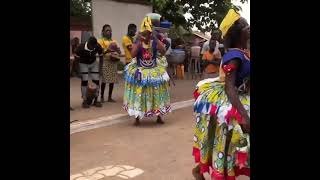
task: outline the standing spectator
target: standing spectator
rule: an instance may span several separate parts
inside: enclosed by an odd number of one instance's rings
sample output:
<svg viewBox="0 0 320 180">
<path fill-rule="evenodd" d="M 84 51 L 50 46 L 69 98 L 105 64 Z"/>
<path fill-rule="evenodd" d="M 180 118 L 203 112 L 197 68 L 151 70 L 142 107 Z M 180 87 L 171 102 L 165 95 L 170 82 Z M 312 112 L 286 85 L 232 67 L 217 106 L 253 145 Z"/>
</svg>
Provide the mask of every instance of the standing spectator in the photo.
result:
<svg viewBox="0 0 320 180">
<path fill-rule="evenodd" d="M 75 51 L 80 44 L 80 41 L 78 37 L 76 37 L 71 40 L 71 56 L 75 57 L 74 58 L 70 67 L 71 69 L 71 71 L 70 74 L 72 78 L 75 74 L 76 75 L 78 76 L 80 74 L 79 69 L 79 58 L 75 56 Z"/>
<path fill-rule="evenodd" d="M 117 83 L 117 78 L 118 76 L 117 71 L 117 67 L 119 59 L 119 55 L 121 54 L 120 48 L 118 47 L 118 43 L 114 40 L 112 40 L 112 30 L 110 25 L 107 24 L 103 26 L 102 31 L 102 38 L 100 38 L 98 42 L 101 46 L 105 55 L 104 56 L 101 71 L 102 76 L 101 93 L 101 102 L 104 102 L 104 94 L 106 83 L 109 83 L 109 87 L 108 102 L 114 102 L 116 101 L 112 99 L 112 94 L 114 86 L 114 83 Z"/>
<path fill-rule="evenodd" d="M 80 70 L 76 67 L 79 67 L 79 60 L 75 55 L 75 51 L 76 49 L 79 45 L 79 38 L 76 37 L 72 39 L 70 43 L 70 66 L 69 64 L 70 68 L 70 77 L 71 77 L 75 76 L 73 75 L 76 71 L 76 74 L 79 74 L 78 70 Z M 70 110 L 72 111 L 74 110 L 71 106 L 70 104 Z"/>
<path fill-rule="evenodd" d="M 123 36 L 122 39 L 122 45 L 124 50 L 125 56 L 126 65 L 130 63 L 132 58 L 131 53 L 134 36 L 136 35 L 137 27 L 135 24 L 129 24 L 128 26 L 128 30 L 127 35 Z"/>
<path fill-rule="evenodd" d="M 72 65 L 73 67 L 74 57 L 72 51 L 72 47 L 70 42 L 70 62 L 69 66 L 70 70 L 70 77 L 71 79 Z M 74 110 L 71 106 L 70 104 L 70 110 L 73 111 Z"/>
<path fill-rule="evenodd" d="M 95 96 L 93 105 L 97 107 L 102 107 L 102 103 L 98 102 L 97 98 L 99 94 L 99 64 L 96 60 L 96 55 L 99 54 L 100 62 L 103 61 L 103 51 L 101 47 L 97 42 L 97 39 L 94 37 L 90 37 L 87 42 L 84 43 L 79 45 L 79 46 L 76 50 L 75 54 L 79 57 L 81 77 L 82 81 L 81 82 L 81 91 L 83 100 L 82 107 L 85 108 L 89 108 L 91 104 L 87 98 L 88 89 L 88 85 L 89 75 L 91 76 L 91 79 L 94 84 L 98 87 L 96 92 L 96 96 Z"/>
</svg>

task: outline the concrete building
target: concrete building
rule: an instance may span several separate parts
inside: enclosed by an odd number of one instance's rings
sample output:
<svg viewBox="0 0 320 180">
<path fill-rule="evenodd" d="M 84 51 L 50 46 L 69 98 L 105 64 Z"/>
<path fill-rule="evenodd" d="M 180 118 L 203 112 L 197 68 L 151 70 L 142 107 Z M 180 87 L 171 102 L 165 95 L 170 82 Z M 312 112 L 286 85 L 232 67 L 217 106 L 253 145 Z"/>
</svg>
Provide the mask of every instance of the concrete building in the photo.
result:
<svg viewBox="0 0 320 180">
<path fill-rule="evenodd" d="M 112 38 L 118 42 L 122 52 L 123 52 L 122 43 L 121 39 L 123 35 L 127 34 L 127 26 L 131 23 L 136 24 L 139 31 L 140 24 L 142 20 L 146 14 L 152 12 L 152 7 L 148 0 L 92 0 L 92 13 L 93 33 L 95 37 L 100 38 L 103 25 L 107 24 L 111 25 L 113 33 Z"/>
<path fill-rule="evenodd" d="M 91 18 L 86 18 L 88 17 L 83 18 L 77 17 L 71 17 L 70 15 L 70 56 L 72 56 L 72 47 L 71 42 L 74 38 L 78 38 L 80 43 L 82 43 L 86 41 L 91 35 L 92 37 L 92 22 Z"/>
<path fill-rule="evenodd" d="M 80 43 L 85 42 L 91 35 L 92 37 L 92 22 L 91 18 L 83 17 L 70 17 L 70 40 L 76 37 L 79 38 L 80 42 Z"/>
</svg>

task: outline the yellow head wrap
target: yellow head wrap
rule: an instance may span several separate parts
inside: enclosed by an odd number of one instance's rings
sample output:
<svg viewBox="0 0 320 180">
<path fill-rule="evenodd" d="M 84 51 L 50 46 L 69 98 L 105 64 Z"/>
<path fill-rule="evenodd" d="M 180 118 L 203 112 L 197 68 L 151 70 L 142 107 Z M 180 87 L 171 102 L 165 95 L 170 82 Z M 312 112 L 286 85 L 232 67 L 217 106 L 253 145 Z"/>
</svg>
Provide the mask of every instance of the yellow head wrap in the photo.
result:
<svg viewBox="0 0 320 180">
<path fill-rule="evenodd" d="M 143 20 L 140 27 L 140 32 L 144 32 L 146 30 L 152 32 L 152 22 L 150 17 L 148 16 L 146 16 Z"/>
<path fill-rule="evenodd" d="M 225 17 L 221 23 L 219 29 L 220 29 L 222 33 L 222 37 L 224 37 L 228 31 L 229 29 L 234 23 L 236 21 L 241 18 L 240 14 L 233 9 L 230 9 Z"/>
<path fill-rule="evenodd" d="M 153 26 L 152 22 L 155 21 L 153 20 L 160 21 L 161 15 L 156 13 L 148 13 L 144 19 L 143 20 L 140 27 L 140 32 L 142 32 L 146 30 L 152 32 L 152 28 Z"/>
</svg>

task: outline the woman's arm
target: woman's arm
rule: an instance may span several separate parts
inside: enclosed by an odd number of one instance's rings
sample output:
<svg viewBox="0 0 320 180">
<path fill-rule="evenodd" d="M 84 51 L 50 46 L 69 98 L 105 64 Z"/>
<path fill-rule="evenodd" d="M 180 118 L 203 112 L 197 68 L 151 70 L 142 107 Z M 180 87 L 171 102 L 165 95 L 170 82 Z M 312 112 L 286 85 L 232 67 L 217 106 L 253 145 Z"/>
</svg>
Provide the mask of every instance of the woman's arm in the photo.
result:
<svg viewBox="0 0 320 180">
<path fill-rule="evenodd" d="M 141 46 L 142 46 L 142 41 L 145 39 L 141 34 L 140 32 L 137 36 L 136 40 L 132 45 L 131 54 L 132 58 L 133 58 L 137 57 L 138 51 Z"/>
<path fill-rule="evenodd" d="M 244 130 L 248 132 L 251 130 L 249 130 L 250 126 L 250 119 L 247 113 L 247 112 L 241 102 L 237 93 L 236 86 L 235 88 L 236 77 L 236 73 L 239 66 L 239 61 L 237 60 L 233 60 L 229 62 L 228 65 L 232 67 L 232 66 L 235 68 L 230 68 L 230 71 L 226 72 L 225 83 L 225 89 L 227 96 L 231 103 L 238 111 L 244 120 L 246 122 L 242 122 L 245 126 Z"/>
<path fill-rule="evenodd" d="M 121 51 L 119 46 L 117 46 L 117 48 L 116 52 L 119 54 L 121 54 Z"/>
<path fill-rule="evenodd" d="M 166 52 L 166 48 L 163 42 L 160 41 L 163 40 L 163 36 L 158 32 L 157 31 L 153 31 L 152 34 L 153 38 L 157 43 L 157 47 L 156 47 L 158 51 L 159 51 L 162 56 L 164 56 Z"/>
<path fill-rule="evenodd" d="M 139 42 L 133 44 L 132 46 L 131 53 L 132 58 L 135 58 L 137 55 L 139 49 L 142 45 L 141 46 L 141 41 L 137 41 Z"/>
<path fill-rule="evenodd" d="M 158 39 L 156 39 L 157 41 L 157 48 L 163 57 L 165 55 L 166 51 L 165 45 Z"/>
<path fill-rule="evenodd" d="M 109 49 L 106 49 L 103 54 L 107 54 L 113 52 Z"/>
</svg>

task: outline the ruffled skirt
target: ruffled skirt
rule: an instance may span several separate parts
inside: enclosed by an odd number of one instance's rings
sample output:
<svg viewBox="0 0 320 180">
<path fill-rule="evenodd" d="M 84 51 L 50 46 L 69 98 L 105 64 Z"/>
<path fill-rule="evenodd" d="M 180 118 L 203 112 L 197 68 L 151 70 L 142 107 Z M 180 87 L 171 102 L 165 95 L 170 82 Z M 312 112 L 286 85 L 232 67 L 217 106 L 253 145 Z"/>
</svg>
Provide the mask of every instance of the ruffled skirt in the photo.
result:
<svg viewBox="0 0 320 180">
<path fill-rule="evenodd" d="M 164 57 L 157 60 L 157 66 L 150 68 L 139 67 L 136 62 L 135 57 L 130 64 L 125 67 L 124 75 L 125 81 L 124 102 L 123 106 L 130 116 L 140 117 L 139 118 L 156 116 L 160 115 L 164 115 L 171 111 L 170 101 L 169 82 L 170 79 L 168 74 L 166 71 L 166 61 Z"/>
<path fill-rule="evenodd" d="M 219 77 L 214 79 L 207 79 L 199 82 L 195 91 L 194 96 L 196 100 L 194 104 L 194 111 L 196 115 L 196 123 L 194 131 L 194 137 L 193 154 L 196 163 L 199 163 L 200 167 L 200 173 L 209 172 L 214 180 L 235 180 L 235 177 L 239 175 L 245 175 L 250 176 L 250 141 L 249 134 L 243 133 L 240 126 L 242 119 L 240 114 L 231 104 L 225 92 L 225 88 L 224 83 L 219 81 Z M 249 114 L 250 114 L 250 95 L 239 95 L 240 100 Z"/>
</svg>

